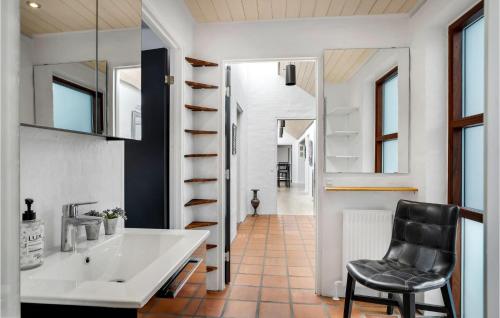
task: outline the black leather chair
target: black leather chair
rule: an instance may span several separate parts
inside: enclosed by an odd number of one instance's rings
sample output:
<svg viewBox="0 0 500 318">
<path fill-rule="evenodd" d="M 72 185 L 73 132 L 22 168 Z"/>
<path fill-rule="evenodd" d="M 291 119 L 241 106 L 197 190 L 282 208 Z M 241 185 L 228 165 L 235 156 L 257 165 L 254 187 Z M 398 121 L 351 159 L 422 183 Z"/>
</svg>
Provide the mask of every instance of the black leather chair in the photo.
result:
<svg viewBox="0 0 500 318">
<path fill-rule="evenodd" d="M 387 305 L 388 314 L 392 314 L 394 306 L 398 306 L 403 318 L 414 318 L 417 309 L 445 313 L 450 317 L 456 318 L 455 309 L 449 281 L 454 268 L 456 259 L 455 246 L 457 223 L 460 209 L 456 206 L 424 203 L 400 200 L 397 206 L 394 222 L 391 242 L 388 251 L 382 260 L 360 260 L 352 261 L 347 264 L 348 275 L 345 299 L 344 318 L 350 318 L 353 300 Z M 415 303 L 415 293 L 423 292 L 440 288 L 445 306 Z M 356 282 L 375 290 L 388 293 L 388 298 L 384 298 L 356 295 L 354 293 Z"/>
</svg>

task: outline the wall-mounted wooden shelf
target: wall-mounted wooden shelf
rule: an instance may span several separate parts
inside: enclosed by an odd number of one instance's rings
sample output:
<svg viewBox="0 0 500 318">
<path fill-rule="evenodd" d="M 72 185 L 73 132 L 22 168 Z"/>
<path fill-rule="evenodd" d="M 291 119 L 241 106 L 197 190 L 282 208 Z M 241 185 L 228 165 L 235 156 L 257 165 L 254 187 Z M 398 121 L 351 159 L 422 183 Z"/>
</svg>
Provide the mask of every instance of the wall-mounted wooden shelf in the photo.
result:
<svg viewBox="0 0 500 318">
<path fill-rule="evenodd" d="M 219 133 L 217 131 L 199 130 L 185 129 L 185 132 L 194 135 L 211 135 Z"/>
<path fill-rule="evenodd" d="M 204 221 L 195 221 L 189 224 L 190 225 L 185 226 L 185 229 L 193 229 L 197 228 L 213 226 L 218 224 L 218 222 Z"/>
<path fill-rule="evenodd" d="M 330 158 L 341 159 L 358 159 L 359 157 L 360 156 L 350 155 L 329 155 L 326 157 Z"/>
<path fill-rule="evenodd" d="M 185 104 L 185 107 L 190 110 L 192 111 L 199 112 L 197 111 L 206 112 L 217 112 L 218 110 L 218 109 L 210 107 L 204 106 L 199 106 L 195 105 Z"/>
<path fill-rule="evenodd" d="M 212 249 L 217 248 L 217 244 L 206 244 L 206 249 L 208 250 Z"/>
<path fill-rule="evenodd" d="M 186 207 L 200 205 L 215 203 L 218 201 L 215 199 L 192 199 L 184 205 Z"/>
<path fill-rule="evenodd" d="M 360 108 L 354 107 L 334 107 L 331 111 L 327 113 L 328 116 L 333 115 L 347 115 L 352 113 L 358 110 Z"/>
<path fill-rule="evenodd" d="M 214 182 L 218 180 L 217 178 L 192 178 L 194 179 L 189 179 L 183 181 L 186 183 L 201 183 Z"/>
<path fill-rule="evenodd" d="M 329 137 L 335 136 L 342 137 L 349 137 L 358 135 L 359 132 L 357 131 L 333 131 L 333 132 L 326 135 Z"/>
<path fill-rule="evenodd" d="M 218 89 L 218 86 L 209 84 L 202 83 L 190 81 L 185 81 L 185 83 L 189 86 L 194 89 Z"/>
<path fill-rule="evenodd" d="M 207 273 L 210 272 L 217 270 L 217 267 L 215 266 L 206 266 L 206 269 Z"/>
<path fill-rule="evenodd" d="M 208 153 L 206 154 L 187 154 L 183 156 L 186 158 L 202 158 L 213 157 L 217 157 L 218 155 L 214 153 Z"/>
<path fill-rule="evenodd" d="M 339 192 L 344 191 L 362 192 L 360 191 L 368 192 L 370 191 L 375 192 L 379 191 L 386 192 L 417 192 L 419 188 L 411 187 L 367 187 L 345 186 L 327 186 L 326 185 L 325 190 L 329 192 Z"/>
<path fill-rule="evenodd" d="M 185 60 L 194 67 L 216 67 L 219 65 L 216 63 L 207 61 L 193 58 L 189 57 L 185 57 Z"/>
</svg>

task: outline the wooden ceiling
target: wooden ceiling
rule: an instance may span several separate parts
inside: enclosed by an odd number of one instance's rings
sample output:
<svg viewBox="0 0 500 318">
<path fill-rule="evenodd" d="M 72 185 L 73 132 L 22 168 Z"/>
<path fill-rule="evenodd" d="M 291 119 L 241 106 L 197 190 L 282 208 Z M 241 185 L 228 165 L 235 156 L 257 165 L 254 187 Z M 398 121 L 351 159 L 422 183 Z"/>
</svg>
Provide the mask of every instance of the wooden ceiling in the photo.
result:
<svg viewBox="0 0 500 318">
<path fill-rule="evenodd" d="M 294 137 L 295 139 L 299 139 L 305 132 L 308 127 L 312 124 L 313 120 L 285 120 L 285 126 L 284 130 L 290 135 Z"/>
<path fill-rule="evenodd" d="M 324 54 L 324 79 L 331 84 L 337 84 L 345 82 L 351 79 L 368 60 L 376 53 L 377 49 L 336 49 L 334 50 L 326 50 Z"/>
<path fill-rule="evenodd" d="M 376 15 L 387 14 L 410 13 L 421 5 L 426 0 L 184 0 L 192 15 L 196 21 L 202 23 L 215 22 L 247 21 L 281 19 L 320 17 L 329 17 L 363 15 Z"/>
<path fill-rule="evenodd" d="M 19 0 L 21 12 L 21 30 L 23 34 L 30 36 L 43 34 L 91 30 L 95 29 L 96 17 L 96 0 L 36 0 L 35 2 L 42 6 L 38 9 L 31 8 L 27 5 L 25 0 Z M 141 0 L 99 0 L 99 26 L 100 30 L 135 28 L 141 27 Z"/>
<path fill-rule="evenodd" d="M 316 96 L 316 79 L 315 62 L 311 61 L 291 61 L 296 67 L 296 85 L 314 97 Z M 280 61 L 279 64 L 279 74 L 284 77 L 285 75 L 285 66 L 291 62 L 285 61 Z"/>
</svg>

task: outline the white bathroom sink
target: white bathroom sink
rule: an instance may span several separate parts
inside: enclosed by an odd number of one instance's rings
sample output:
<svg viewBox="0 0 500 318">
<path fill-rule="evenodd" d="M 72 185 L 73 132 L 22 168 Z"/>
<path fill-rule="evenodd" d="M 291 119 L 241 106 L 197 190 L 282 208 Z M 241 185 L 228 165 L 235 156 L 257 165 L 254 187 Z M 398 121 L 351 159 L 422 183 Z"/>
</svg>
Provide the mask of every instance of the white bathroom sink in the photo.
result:
<svg viewBox="0 0 500 318">
<path fill-rule="evenodd" d="M 31 270 L 21 272 L 21 302 L 32 303 L 132 308 L 139 308 L 145 305 L 156 292 L 208 237 L 209 231 L 166 230 L 144 229 L 125 229 L 123 233 L 108 237 L 104 237 L 97 241 L 88 241 L 80 246 L 76 252 L 59 252 L 47 257 L 42 266 Z"/>
</svg>

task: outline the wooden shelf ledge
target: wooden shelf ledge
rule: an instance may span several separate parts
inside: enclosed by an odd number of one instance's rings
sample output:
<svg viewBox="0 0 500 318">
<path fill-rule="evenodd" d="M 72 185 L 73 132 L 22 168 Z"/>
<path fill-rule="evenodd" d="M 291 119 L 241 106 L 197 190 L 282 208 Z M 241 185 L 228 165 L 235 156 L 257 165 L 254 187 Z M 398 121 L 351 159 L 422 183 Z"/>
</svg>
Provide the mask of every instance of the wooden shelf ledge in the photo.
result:
<svg viewBox="0 0 500 318">
<path fill-rule="evenodd" d="M 197 228 L 213 226 L 218 224 L 218 222 L 204 221 L 195 221 L 189 224 L 190 225 L 185 226 L 185 229 L 193 229 Z"/>
<path fill-rule="evenodd" d="M 210 272 L 217 270 L 217 267 L 215 266 L 206 266 L 206 269 L 207 273 Z"/>
<path fill-rule="evenodd" d="M 200 183 L 215 182 L 219 179 L 216 178 L 192 178 L 194 179 L 189 179 L 183 181 L 186 183 Z"/>
<path fill-rule="evenodd" d="M 185 132 L 194 135 L 211 135 L 219 133 L 217 131 L 201 130 L 185 129 Z"/>
<path fill-rule="evenodd" d="M 201 106 L 195 105 L 185 104 L 185 108 L 186 108 L 192 111 L 197 112 L 217 112 L 218 110 L 218 109 L 210 107 L 205 106 Z"/>
<path fill-rule="evenodd" d="M 217 248 L 217 244 L 206 244 L 206 249 L 208 250 L 212 249 Z"/>
<path fill-rule="evenodd" d="M 191 81 L 185 81 L 185 83 L 189 86 L 194 89 L 218 89 L 218 86 L 209 84 L 202 83 Z"/>
<path fill-rule="evenodd" d="M 217 157 L 217 154 L 213 153 L 208 153 L 206 154 L 187 154 L 183 156 L 186 158 L 202 158 L 213 157 Z"/>
<path fill-rule="evenodd" d="M 186 207 L 200 205 L 216 203 L 218 201 L 215 199 L 192 199 L 184 205 Z"/>
<path fill-rule="evenodd" d="M 199 59 L 197 59 L 189 57 L 185 57 L 185 60 L 194 67 L 216 67 L 219 65 L 216 63 Z"/>
<path fill-rule="evenodd" d="M 345 186 L 326 186 L 325 189 L 326 191 L 331 192 L 353 191 L 354 192 L 375 192 L 379 191 L 384 192 L 417 192 L 419 188 L 411 187 L 367 187 Z"/>
</svg>

